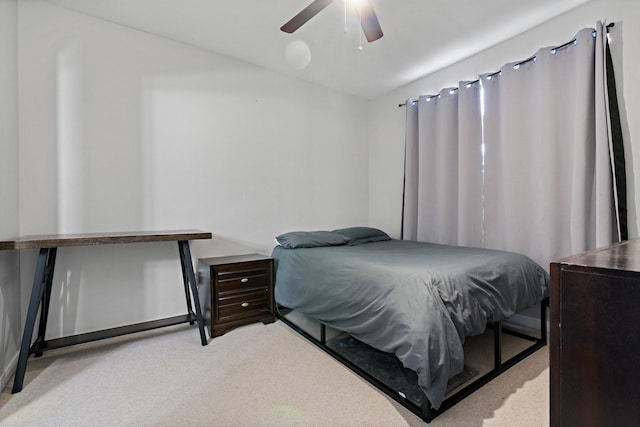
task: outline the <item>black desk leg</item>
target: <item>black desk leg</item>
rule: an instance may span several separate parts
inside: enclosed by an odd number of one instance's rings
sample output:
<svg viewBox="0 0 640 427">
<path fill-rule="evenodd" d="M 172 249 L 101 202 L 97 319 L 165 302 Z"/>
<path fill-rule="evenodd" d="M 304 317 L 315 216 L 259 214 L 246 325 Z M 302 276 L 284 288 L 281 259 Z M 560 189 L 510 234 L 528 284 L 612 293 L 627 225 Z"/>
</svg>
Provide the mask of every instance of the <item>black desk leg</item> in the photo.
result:
<svg viewBox="0 0 640 427">
<path fill-rule="evenodd" d="M 201 341 L 202 345 L 204 346 L 208 344 L 201 310 L 197 285 L 193 268 L 191 255 L 188 241 L 178 241 L 181 263 L 185 285 L 185 290 L 187 301 L 187 307 L 190 313 L 191 311 L 191 304 L 188 290 L 185 284 L 189 283 L 191 290 L 191 294 L 193 298 L 193 304 L 195 305 L 196 317 L 200 333 Z"/>
<path fill-rule="evenodd" d="M 185 265 L 187 264 L 183 260 L 183 251 L 179 246 L 181 261 L 181 267 L 184 285 L 184 289 L 188 314 L 195 315 L 192 305 L 190 295 L 188 275 Z M 188 323 L 193 326 L 194 320 Z"/>
<path fill-rule="evenodd" d="M 12 393 L 16 393 L 22 390 L 27 361 L 29 356 L 32 337 L 38 310 L 43 300 L 43 294 L 45 286 L 45 271 L 49 263 L 52 263 L 50 268 L 53 272 L 53 264 L 55 260 L 56 249 L 42 248 L 38 257 L 27 315 L 25 323 L 18 362 L 12 390 Z"/>
<path fill-rule="evenodd" d="M 53 279 L 57 248 L 50 248 L 49 251 L 47 262 L 44 273 L 44 284 L 41 309 L 40 314 L 40 319 L 37 338 L 37 342 L 43 343 L 45 339 L 46 328 L 48 319 L 52 288 L 52 279 Z M 35 353 L 35 357 L 40 357 L 43 353 L 41 351 Z"/>
</svg>

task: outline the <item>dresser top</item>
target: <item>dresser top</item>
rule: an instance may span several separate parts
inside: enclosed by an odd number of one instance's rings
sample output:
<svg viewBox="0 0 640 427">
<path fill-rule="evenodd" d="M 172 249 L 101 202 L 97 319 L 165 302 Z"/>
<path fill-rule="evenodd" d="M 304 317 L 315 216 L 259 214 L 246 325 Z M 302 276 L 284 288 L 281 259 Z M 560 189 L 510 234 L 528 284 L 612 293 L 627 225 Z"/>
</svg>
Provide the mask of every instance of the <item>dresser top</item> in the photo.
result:
<svg viewBox="0 0 640 427">
<path fill-rule="evenodd" d="M 640 238 L 636 238 L 607 246 L 588 251 L 558 260 L 553 262 L 558 264 L 571 265 L 619 270 L 640 272 Z"/>
</svg>

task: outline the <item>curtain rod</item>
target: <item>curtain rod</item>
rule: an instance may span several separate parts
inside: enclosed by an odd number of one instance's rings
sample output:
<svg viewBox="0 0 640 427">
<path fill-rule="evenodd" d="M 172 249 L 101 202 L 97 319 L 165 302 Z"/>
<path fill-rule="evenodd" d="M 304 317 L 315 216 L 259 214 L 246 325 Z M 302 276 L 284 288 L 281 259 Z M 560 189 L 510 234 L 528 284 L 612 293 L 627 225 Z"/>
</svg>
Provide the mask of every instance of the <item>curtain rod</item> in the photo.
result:
<svg viewBox="0 0 640 427">
<path fill-rule="evenodd" d="M 573 39 L 561 45 L 553 47 L 549 50 L 554 51 L 562 49 L 576 42 L 576 38 Z M 527 63 L 536 59 L 535 55 L 530 57 L 514 64 L 516 67 Z M 609 29 L 615 26 L 615 23 L 610 23 L 606 25 L 607 33 Z M 496 71 L 496 72 L 488 74 L 489 77 L 492 77 L 496 75 L 500 74 L 500 71 Z M 480 81 L 477 79 L 466 83 L 470 85 L 474 84 Z M 406 106 L 407 102 L 398 104 L 398 107 Z M 457 90 L 457 88 L 453 88 L 450 90 Z"/>
</svg>

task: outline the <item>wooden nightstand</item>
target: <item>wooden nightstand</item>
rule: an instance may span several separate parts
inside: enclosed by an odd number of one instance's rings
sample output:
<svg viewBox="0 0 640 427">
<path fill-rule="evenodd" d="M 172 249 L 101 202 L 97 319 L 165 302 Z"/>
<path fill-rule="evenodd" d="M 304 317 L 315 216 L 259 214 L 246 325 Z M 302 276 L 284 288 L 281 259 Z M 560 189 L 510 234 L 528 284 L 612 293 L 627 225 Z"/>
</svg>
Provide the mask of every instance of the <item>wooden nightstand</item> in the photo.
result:
<svg viewBox="0 0 640 427">
<path fill-rule="evenodd" d="M 211 300 L 211 316 L 209 324 L 211 338 L 219 336 L 236 327 L 245 324 L 260 321 L 265 324 L 275 322 L 274 299 L 273 258 L 257 254 L 207 258 L 199 259 L 198 270 L 201 283 L 209 283 Z"/>
</svg>

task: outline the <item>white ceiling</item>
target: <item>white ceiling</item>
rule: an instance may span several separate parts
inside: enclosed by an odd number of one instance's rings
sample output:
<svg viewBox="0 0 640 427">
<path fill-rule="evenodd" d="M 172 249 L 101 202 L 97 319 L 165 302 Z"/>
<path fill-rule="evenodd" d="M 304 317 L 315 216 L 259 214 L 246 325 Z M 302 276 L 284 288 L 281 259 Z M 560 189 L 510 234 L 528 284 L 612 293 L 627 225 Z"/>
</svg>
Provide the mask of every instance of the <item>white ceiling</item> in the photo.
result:
<svg viewBox="0 0 640 427">
<path fill-rule="evenodd" d="M 368 99 L 406 84 L 500 42 L 590 0 L 371 0 L 384 33 L 380 40 L 370 43 L 362 36 L 363 51 L 358 49 L 361 32 L 355 12 L 349 11 L 345 19 L 344 0 L 336 0 L 293 34 L 285 34 L 278 28 L 309 4 L 312 0 L 48 0 L 53 3 L 79 12 L 223 54 L 272 70 Z M 300 69 L 307 44 L 310 61 L 306 67 Z"/>
</svg>

